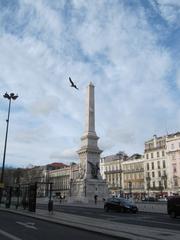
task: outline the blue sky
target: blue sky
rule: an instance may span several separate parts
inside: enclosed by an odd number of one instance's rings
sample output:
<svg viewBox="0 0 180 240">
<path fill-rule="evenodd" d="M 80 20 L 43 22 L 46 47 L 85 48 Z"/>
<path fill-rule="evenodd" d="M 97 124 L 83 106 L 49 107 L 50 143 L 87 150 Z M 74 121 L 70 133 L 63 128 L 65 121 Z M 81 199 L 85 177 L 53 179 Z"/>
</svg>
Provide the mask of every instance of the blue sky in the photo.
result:
<svg viewBox="0 0 180 240">
<path fill-rule="evenodd" d="M 159 136 L 174 132 L 180 131 L 180 67 L 180 0 L 52 0 L 0 0 L 0 91 L 1 95 L 0 106 L 0 153 L 3 157 L 8 102 L 2 96 L 6 91 L 18 93 L 19 97 L 16 101 L 12 103 L 6 160 L 6 165 L 25 167 L 30 164 L 41 165 L 57 161 L 67 163 L 79 160 L 76 152 L 80 147 L 80 138 L 83 134 L 85 121 L 85 106 L 86 88 L 91 80 L 95 86 L 96 110 L 96 131 L 99 138 L 99 146 L 103 151 L 102 156 L 124 151 L 130 155 L 137 152 L 143 154 L 144 142 L 150 139 L 155 134 Z M 70 88 L 68 80 L 69 75 L 80 88 L 80 91 Z"/>
</svg>

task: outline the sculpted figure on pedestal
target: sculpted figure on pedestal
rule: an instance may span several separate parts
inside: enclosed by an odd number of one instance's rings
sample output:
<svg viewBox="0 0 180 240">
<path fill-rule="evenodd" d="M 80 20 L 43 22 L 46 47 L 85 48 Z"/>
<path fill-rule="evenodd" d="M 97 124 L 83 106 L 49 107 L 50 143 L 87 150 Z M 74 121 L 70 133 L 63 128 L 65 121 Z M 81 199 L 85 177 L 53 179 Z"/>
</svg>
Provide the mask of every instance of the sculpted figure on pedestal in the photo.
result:
<svg viewBox="0 0 180 240">
<path fill-rule="evenodd" d="M 98 178 L 99 166 L 99 164 L 98 163 L 94 164 L 92 162 L 88 161 L 89 165 L 90 163 L 91 169 L 91 174 L 93 178 Z"/>
</svg>

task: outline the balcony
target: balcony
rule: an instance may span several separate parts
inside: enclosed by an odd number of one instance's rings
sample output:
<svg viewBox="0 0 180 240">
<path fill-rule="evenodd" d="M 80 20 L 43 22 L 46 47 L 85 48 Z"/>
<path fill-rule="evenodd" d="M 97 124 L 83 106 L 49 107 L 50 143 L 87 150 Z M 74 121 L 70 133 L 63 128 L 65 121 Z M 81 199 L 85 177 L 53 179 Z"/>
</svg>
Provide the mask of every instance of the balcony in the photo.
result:
<svg viewBox="0 0 180 240">
<path fill-rule="evenodd" d="M 138 169 L 131 169 L 123 170 L 123 173 L 130 173 L 143 172 L 145 170 L 142 168 Z"/>
<path fill-rule="evenodd" d="M 104 174 L 111 174 L 118 173 L 122 173 L 122 169 L 118 169 L 120 170 L 113 170 L 105 171 Z"/>
<path fill-rule="evenodd" d="M 146 153 L 157 150 L 161 150 L 164 149 L 165 151 L 165 145 L 161 146 L 153 147 L 149 147 L 145 148 L 144 153 Z"/>
<path fill-rule="evenodd" d="M 139 191 L 144 191 L 144 187 L 132 187 L 131 189 L 132 191 L 136 191 L 141 190 Z M 125 187 L 124 190 L 125 191 L 129 191 L 129 187 Z"/>
</svg>

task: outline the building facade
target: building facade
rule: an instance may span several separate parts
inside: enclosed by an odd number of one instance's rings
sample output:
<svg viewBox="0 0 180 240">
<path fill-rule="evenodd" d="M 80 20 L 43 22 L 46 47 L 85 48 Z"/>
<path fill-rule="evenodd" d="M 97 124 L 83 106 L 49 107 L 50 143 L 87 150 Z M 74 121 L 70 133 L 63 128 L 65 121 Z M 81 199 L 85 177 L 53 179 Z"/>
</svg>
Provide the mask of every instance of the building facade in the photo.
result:
<svg viewBox="0 0 180 240">
<path fill-rule="evenodd" d="M 142 155 L 138 154 L 134 154 L 126 160 L 122 162 L 122 177 L 123 175 L 122 182 L 122 188 L 125 196 L 130 197 L 137 198 L 135 199 L 140 199 L 145 196 L 144 189 L 144 160 Z"/>
<path fill-rule="evenodd" d="M 180 132 L 178 132 L 174 134 L 167 135 L 166 139 L 167 151 L 168 169 L 168 177 L 169 195 L 178 194 L 180 194 Z"/>
<path fill-rule="evenodd" d="M 102 176 L 102 178 L 106 180 L 106 184 L 108 185 L 109 193 L 109 194 L 116 195 L 121 195 L 123 190 L 122 175 L 122 162 L 126 160 L 129 157 L 123 152 L 119 152 L 119 153 L 101 158 L 100 163 L 100 172 Z"/>
<path fill-rule="evenodd" d="M 168 185 L 169 175 L 167 174 L 168 168 L 166 149 L 166 136 L 158 137 L 155 134 L 154 137 L 150 140 L 145 142 L 144 159 L 144 176 L 145 190 L 148 195 L 159 197 L 167 196 L 169 187 Z"/>
<path fill-rule="evenodd" d="M 69 164 L 71 165 L 63 165 L 65 166 L 58 169 L 52 170 L 49 171 L 49 179 L 53 184 L 52 191 L 53 189 L 53 195 L 60 198 L 66 198 L 70 196 L 71 196 L 71 190 L 73 181 L 78 178 L 79 172 L 79 164 L 73 163 Z"/>
<path fill-rule="evenodd" d="M 147 196 L 162 197 L 175 194 L 180 194 L 180 132 L 158 137 L 154 134 L 153 138 L 145 142 L 144 149 L 144 155 L 134 154 L 130 157 L 122 151 L 116 154 L 104 157 L 100 159 L 100 173 L 103 180 L 105 180 L 108 187 L 109 195 L 132 197 L 139 199 Z M 45 166 L 37 166 L 26 169 L 20 169 L 16 175 L 17 175 L 14 181 L 17 184 L 21 184 L 38 183 L 37 195 L 40 197 L 43 196 L 47 196 L 49 190 L 46 188 L 50 187 L 45 183 L 53 183 L 52 188 L 54 196 L 69 197 L 73 194 L 73 183 L 75 186 L 77 179 L 81 179 L 83 173 L 81 164 L 71 163 L 69 166 L 62 163 L 53 163 Z M 86 180 L 85 182 L 85 194 L 86 192 Z"/>
</svg>

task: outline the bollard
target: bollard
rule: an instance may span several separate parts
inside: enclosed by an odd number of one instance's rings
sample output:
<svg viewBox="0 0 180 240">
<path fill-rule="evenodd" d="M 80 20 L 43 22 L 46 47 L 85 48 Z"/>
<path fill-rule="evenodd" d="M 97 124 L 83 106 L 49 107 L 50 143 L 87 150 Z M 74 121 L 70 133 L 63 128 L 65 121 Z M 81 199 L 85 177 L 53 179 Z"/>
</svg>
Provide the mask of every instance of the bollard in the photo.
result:
<svg viewBox="0 0 180 240">
<path fill-rule="evenodd" d="M 48 210 L 50 212 L 48 213 L 53 212 L 53 200 L 49 200 L 48 205 Z"/>
</svg>

